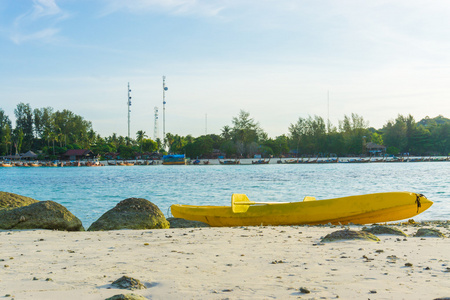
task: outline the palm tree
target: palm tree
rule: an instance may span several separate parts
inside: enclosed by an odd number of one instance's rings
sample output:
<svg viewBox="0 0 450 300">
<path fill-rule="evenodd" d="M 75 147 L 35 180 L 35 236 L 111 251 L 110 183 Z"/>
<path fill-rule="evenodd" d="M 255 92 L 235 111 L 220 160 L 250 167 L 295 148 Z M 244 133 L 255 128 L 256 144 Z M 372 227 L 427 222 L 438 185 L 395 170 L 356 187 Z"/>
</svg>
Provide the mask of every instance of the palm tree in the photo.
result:
<svg viewBox="0 0 450 300">
<path fill-rule="evenodd" d="M 173 138 L 173 143 L 172 143 L 170 148 L 171 152 L 178 153 L 180 153 L 183 147 L 183 141 L 182 137 L 176 134 Z"/>
<path fill-rule="evenodd" d="M 7 123 L 5 129 L 5 133 L 3 137 L 3 138 L 5 145 L 6 155 L 8 155 L 8 145 L 11 144 L 11 132 L 10 128 L 8 124 Z"/>
<path fill-rule="evenodd" d="M 160 138 L 156 138 L 156 142 L 158 146 L 157 145 L 157 150 L 159 153 L 162 145 L 161 139 Z"/>
<path fill-rule="evenodd" d="M 56 133 L 52 132 L 50 132 L 49 135 L 49 139 L 52 141 L 53 145 L 53 155 L 55 155 L 55 141 L 58 141 L 58 135 Z"/>
<path fill-rule="evenodd" d="M 90 148 L 92 144 L 94 144 L 96 138 L 96 134 L 94 130 L 92 129 L 87 133 L 87 137 L 89 146 L 88 148 Z"/>
<path fill-rule="evenodd" d="M 226 140 L 229 140 L 231 137 L 231 132 L 232 130 L 230 126 L 227 125 L 223 127 L 222 130 L 221 136 Z"/>
<path fill-rule="evenodd" d="M 144 138 L 149 137 L 146 134 L 146 132 L 142 130 L 139 130 L 136 134 L 136 139 L 140 146 L 140 151 L 142 154 L 142 143 L 144 139 Z"/>
<path fill-rule="evenodd" d="M 123 136 L 119 136 L 117 139 L 117 149 L 120 145 L 124 145 L 125 143 L 125 138 Z"/>
<path fill-rule="evenodd" d="M 170 153 L 172 146 L 172 145 L 174 141 L 174 135 L 173 135 L 170 133 L 166 133 L 166 135 L 164 139 L 165 148 L 168 148 Z"/>
</svg>

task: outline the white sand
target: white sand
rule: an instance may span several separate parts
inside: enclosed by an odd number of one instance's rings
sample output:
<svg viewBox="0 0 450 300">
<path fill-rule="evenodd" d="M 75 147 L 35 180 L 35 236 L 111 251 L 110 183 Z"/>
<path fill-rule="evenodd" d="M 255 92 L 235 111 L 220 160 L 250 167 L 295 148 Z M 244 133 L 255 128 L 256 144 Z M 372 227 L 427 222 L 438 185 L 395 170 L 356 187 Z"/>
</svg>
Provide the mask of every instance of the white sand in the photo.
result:
<svg viewBox="0 0 450 300">
<path fill-rule="evenodd" d="M 22 231 L 0 231 L 0 261 L 0 291 L 0 297 L 19 299 L 103 299 L 118 294 L 128 294 L 132 291 L 111 288 L 111 283 L 125 274 L 138 279 L 149 288 L 132 292 L 151 299 L 284 299 L 292 298 L 317 299 L 431 299 L 450 296 L 450 239 L 437 238 L 401 237 L 389 235 L 379 235 L 381 242 L 356 241 L 344 241 L 320 244 L 320 238 L 342 228 L 289 226 L 282 227 L 215 228 L 96 232 L 61 232 L 44 230 Z M 409 226 L 399 228 L 410 234 L 415 233 L 418 228 Z M 299 287 L 305 287 L 312 292 L 304 295 L 299 292 Z M 440 231 L 448 235 L 449 228 L 438 227 Z M 361 230 L 356 226 L 352 226 L 351 230 Z M 411 263 L 413 267 L 406 267 L 405 263 Z"/>
</svg>

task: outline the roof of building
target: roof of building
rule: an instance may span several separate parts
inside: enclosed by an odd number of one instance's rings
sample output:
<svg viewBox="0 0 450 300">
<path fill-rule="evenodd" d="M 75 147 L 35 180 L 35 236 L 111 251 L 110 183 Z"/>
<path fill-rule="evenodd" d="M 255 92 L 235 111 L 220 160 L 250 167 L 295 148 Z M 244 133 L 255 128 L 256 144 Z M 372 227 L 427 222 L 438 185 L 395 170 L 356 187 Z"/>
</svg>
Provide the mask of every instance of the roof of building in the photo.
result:
<svg viewBox="0 0 450 300">
<path fill-rule="evenodd" d="M 31 150 L 21 155 L 22 158 L 36 158 L 38 155 L 32 151 Z"/>
<path fill-rule="evenodd" d="M 366 148 L 369 149 L 384 149 L 387 147 L 385 146 L 376 144 L 372 142 L 370 142 L 366 144 Z"/>
</svg>

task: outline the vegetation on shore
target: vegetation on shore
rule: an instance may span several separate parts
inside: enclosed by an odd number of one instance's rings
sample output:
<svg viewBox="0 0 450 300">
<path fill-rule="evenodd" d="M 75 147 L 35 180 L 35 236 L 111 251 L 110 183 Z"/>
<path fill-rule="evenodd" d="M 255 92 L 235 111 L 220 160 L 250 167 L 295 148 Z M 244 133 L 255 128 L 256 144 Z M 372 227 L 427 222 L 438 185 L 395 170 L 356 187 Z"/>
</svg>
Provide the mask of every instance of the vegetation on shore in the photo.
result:
<svg viewBox="0 0 450 300">
<path fill-rule="evenodd" d="M 115 133 L 105 138 L 95 132 L 90 122 L 68 110 L 56 111 L 50 107 L 32 109 L 30 104 L 19 103 L 15 110 L 16 123 L 14 128 L 9 118 L 0 107 L 0 155 L 22 153 L 30 150 L 41 153 L 42 158 L 47 157 L 53 159 L 70 149 L 91 149 L 94 153 L 102 156 L 110 152 L 118 152 L 122 158 L 133 158 L 135 153 L 156 152 L 184 153 L 189 157 L 209 157 L 215 149 L 229 157 L 252 157 L 256 154 L 260 154 L 264 157 L 285 155 L 300 156 L 323 156 L 336 155 L 341 156 L 365 154 L 365 147 L 369 142 L 386 146 L 386 153 L 393 155 L 408 153 L 412 155 L 450 155 L 450 119 L 440 116 L 433 118 L 426 117 L 417 123 L 411 115 L 406 116 L 400 115 L 394 120 L 389 120 L 379 129 L 371 128 L 363 117 L 353 113 L 339 122 L 338 126 L 333 125 L 319 116 L 300 118 L 289 126 L 286 134 L 271 138 L 254 119 L 250 117 L 250 113 L 241 110 L 238 116 L 232 118 L 232 126 L 225 125 L 219 134 L 210 134 L 197 137 L 167 133 L 163 140 L 154 141 L 147 136 L 145 131 L 139 129 L 135 139 L 121 136 Z"/>
</svg>

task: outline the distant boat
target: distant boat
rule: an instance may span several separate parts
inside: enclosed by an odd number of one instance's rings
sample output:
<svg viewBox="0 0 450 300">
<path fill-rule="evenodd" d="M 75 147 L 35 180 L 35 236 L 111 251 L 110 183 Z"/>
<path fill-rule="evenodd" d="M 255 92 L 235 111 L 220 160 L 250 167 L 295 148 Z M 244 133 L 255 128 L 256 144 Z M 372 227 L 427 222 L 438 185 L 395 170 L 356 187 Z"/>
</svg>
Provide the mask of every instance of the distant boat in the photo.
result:
<svg viewBox="0 0 450 300">
<path fill-rule="evenodd" d="M 221 161 L 219 158 L 219 163 L 222 165 L 236 165 L 240 164 L 240 160 L 227 160 Z"/>
<path fill-rule="evenodd" d="M 260 159 L 256 161 L 252 161 L 252 164 L 269 164 L 270 160 L 270 158 L 267 160 L 263 159 L 265 160 Z"/>
<path fill-rule="evenodd" d="M 184 154 L 180 155 L 177 154 L 173 155 L 164 155 L 163 158 L 163 165 L 186 165 L 186 159 Z"/>
<path fill-rule="evenodd" d="M 283 162 L 281 163 L 291 164 L 295 164 L 299 163 L 299 159 L 289 159 L 291 160 L 286 160 Z"/>
</svg>

